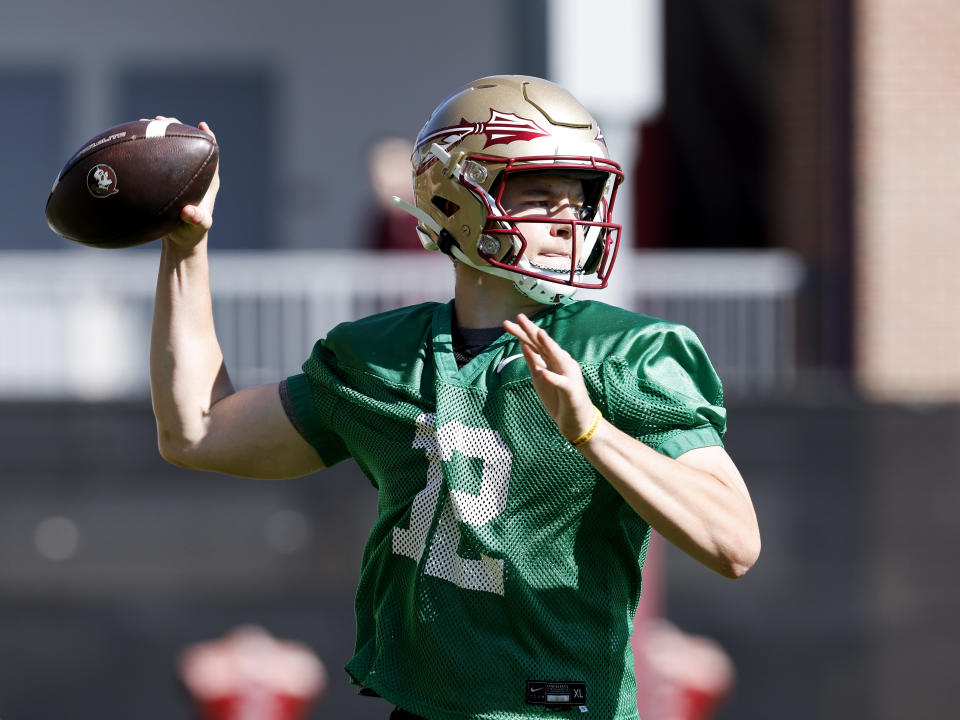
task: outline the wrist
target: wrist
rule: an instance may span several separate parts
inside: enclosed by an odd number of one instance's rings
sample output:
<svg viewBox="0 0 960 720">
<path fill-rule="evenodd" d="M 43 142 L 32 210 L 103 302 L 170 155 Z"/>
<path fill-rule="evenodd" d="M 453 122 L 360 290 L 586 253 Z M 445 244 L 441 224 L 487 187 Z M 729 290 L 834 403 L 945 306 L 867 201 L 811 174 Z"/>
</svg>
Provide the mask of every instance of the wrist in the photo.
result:
<svg viewBox="0 0 960 720">
<path fill-rule="evenodd" d="M 603 417 L 601 411 L 596 406 L 592 406 L 592 414 L 588 424 L 582 428 L 582 431 L 575 436 L 566 438 L 575 447 L 579 448 L 585 445 L 593 438 L 600 426 Z"/>
<path fill-rule="evenodd" d="M 207 242 L 207 238 L 205 234 L 198 242 L 190 245 L 184 245 L 176 242 L 167 237 L 161 238 L 162 250 L 162 254 L 174 262 L 187 260 L 205 253 Z"/>
</svg>

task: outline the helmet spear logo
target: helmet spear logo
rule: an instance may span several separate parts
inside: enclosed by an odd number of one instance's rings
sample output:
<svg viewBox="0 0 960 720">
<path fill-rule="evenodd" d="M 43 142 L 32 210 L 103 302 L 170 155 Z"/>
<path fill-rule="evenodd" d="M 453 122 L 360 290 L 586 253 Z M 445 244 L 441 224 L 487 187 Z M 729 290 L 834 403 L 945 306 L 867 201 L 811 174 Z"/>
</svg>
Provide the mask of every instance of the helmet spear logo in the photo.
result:
<svg viewBox="0 0 960 720">
<path fill-rule="evenodd" d="M 460 124 L 439 129 L 425 136 L 418 137 L 417 145 L 418 149 L 435 142 L 440 143 L 446 151 L 470 135 L 485 135 L 486 141 L 483 150 L 495 145 L 507 144 L 517 141 L 528 141 L 541 137 L 549 136 L 549 132 L 543 130 L 533 120 L 522 118 L 514 114 L 501 112 L 490 108 L 490 119 L 481 123 L 470 123 L 461 117 Z"/>
</svg>

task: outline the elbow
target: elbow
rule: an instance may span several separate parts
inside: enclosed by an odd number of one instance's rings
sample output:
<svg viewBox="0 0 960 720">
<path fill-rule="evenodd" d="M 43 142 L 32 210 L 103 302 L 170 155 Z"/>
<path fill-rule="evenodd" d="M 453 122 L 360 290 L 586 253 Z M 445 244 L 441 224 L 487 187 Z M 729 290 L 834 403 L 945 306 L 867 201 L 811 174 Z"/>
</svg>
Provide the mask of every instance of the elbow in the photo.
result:
<svg viewBox="0 0 960 720">
<path fill-rule="evenodd" d="M 737 545 L 724 555 L 722 566 L 716 570 L 725 577 L 732 579 L 742 578 L 755 564 L 761 551 L 761 543 L 758 531 L 750 536 L 742 539 Z"/>
<path fill-rule="evenodd" d="M 160 456 L 169 463 L 178 467 L 188 468 L 192 467 L 188 458 L 188 442 L 173 437 L 168 433 L 160 432 L 158 433 L 158 448 Z"/>
</svg>

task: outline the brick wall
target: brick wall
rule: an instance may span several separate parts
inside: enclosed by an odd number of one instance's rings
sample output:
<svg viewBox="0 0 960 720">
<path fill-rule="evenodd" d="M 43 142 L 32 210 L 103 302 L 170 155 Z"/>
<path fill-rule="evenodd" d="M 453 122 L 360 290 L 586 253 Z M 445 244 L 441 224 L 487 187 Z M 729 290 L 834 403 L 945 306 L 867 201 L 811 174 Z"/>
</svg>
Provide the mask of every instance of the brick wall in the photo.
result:
<svg viewBox="0 0 960 720">
<path fill-rule="evenodd" d="M 960 66 L 960 4 L 946 0 L 859 0 L 856 6 L 855 95 L 857 261 L 856 265 L 857 375 L 859 383 L 873 398 L 930 401 L 960 398 L 960 314 L 957 309 L 960 298 Z"/>
</svg>

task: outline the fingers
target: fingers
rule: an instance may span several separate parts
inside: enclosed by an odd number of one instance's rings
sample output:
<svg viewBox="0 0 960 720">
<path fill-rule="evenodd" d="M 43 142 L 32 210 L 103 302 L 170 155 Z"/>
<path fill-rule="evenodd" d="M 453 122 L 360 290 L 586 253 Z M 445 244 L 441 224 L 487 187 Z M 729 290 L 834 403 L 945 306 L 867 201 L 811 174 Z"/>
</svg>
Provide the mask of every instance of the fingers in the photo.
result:
<svg viewBox="0 0 960 720">
<path fill-rule="evenodd" d="M 161 121 L 168 120 L 175 123 L 182 124 L 180 120 L 174 117 L 162 116 L 158 115 L 153 118 L 140 118 L 139 120 L 144 122 L 148 122 L 152 120 L 157 120 Z"/>
<path fill-rule="evenodd" d="M 541 352 L 550 364 L 560 368 L 569 368 L 570 364 L 578 365 L 566 351 L 557 344 L 550 335 L 541 329 L 539 332 L 539 336 L 542 341 L 543 348 Z"/>
<path fill-rule="evenodd" d="M 553 370 L 564 371 L 569 371 L 571 363 L 577 365 L 570 355 L 544 330 L 538 327 L 525 315 L 521 313 L 517 318 L 519 327 L 522 331 L 528 343 L 546 360 L 546 364 Z"/>
<path fill-rule="evenodd" d="M 539 353 L 534 348 L 534 342 L 525 329 L 516 323 L 507 320 L 503 322 L 504 329 L 518 339 L 521 343 L 521 349 L 528 361 L 531 368 L 538 367 L 544 365 L 543 361 Z"/>
<path fill-rule="evenodd" d="M 208 134 L 216 141 L 216 136 L 209 124 L 205 121 L 201 121 L 198 125 L 198 128 L 202 131 Z"/>
<path fill-rule="evenodd" d="M 530 340 L 525 330 L 515 323 L 509 320 L 504 320 L 503 325 L 504 329 L 518 339 L 522 343 L 526 344 L 530 342 Z"/>
<path fill-rule="evenodd" d="M 517 322 L 515 323 L 508 320 L 503 323 L 505 329 L 512 334 L 525 346 L 530 346 L 536 353 L 541 353 L 544 348 L 544 344 L 540 336 L 541 330 L 529 320 L 526 315 L 521 313 L 517 317 Z"/>
<path fill-rule="evenodd" d="M 200 227 L 208 231 L 212 226 L 212 215 L 206 210 L 201 207 L 193 205 L 186 205 L 181 212 L 181 219 L 188 224 Z"/>
<path fill-rule="evenodd" d="M 521 343 L 521 350 L 531 371 L 546 369 L 547 365 L 538 349 L 539 346 L 535 338 L 531 338 L 527 330 L 516 323 L 506 320 L 503 324 L 505 329 L 517 338 Z"/>
<path fill-rule="evenodd" d="M 538 338 L 539 328 L 531 322 L 527 316 L 521 313 L 517 317 L 517 323 L 507 320 L 503 322 L 504 328 L 524 344 L 528 344 L 534 347 L 539 351 L 542 343 Z"/>
<path fill-rule="evenodd" d="M 546 369 L 546 365 L 541 355 L 532 350 L 529 345 L 524 344 L 522 347 L 522 351 L 529 367 L 532 370 Z"/>
<path fill-rule="evenodd" d="M 560 372 L 556 372 L 549 368 L 541 355 L 532 350 L 529 345 L 523 345 L 522 349 L 524 357 L 532 376 L 534 376 L 535 384 L 538 377 L 558 390 L 568 387 L 568 381 L 566 376 Z"/>
<path fill-rule="evenodd" d="M 549 336 L 547 332 L 536 326 L 525 314 L 519 314 L 516 322 L 504 321 L 503 325 L 506 331 L 512 334 L 520 341 L 523 354 L 531 373 L 542 378 L 551 385 L 559 389 L 564 388 L 581 376 L 579 364 Z"/>
<path fill-rule="evenodd" d="M 201 121 L 198 125 L 199 129 L 208 134 L 216 141 L 216 136 L 209 124 L 205 121 Z M 183 124 L 178 118 L 158 115 L 151 120 L 158 120 L 160 121 L 169 120 L 174 123 Z M 151 118 L 140 118 L 139 120 L 143 122 L 149 122 Z"/>
</svg>

